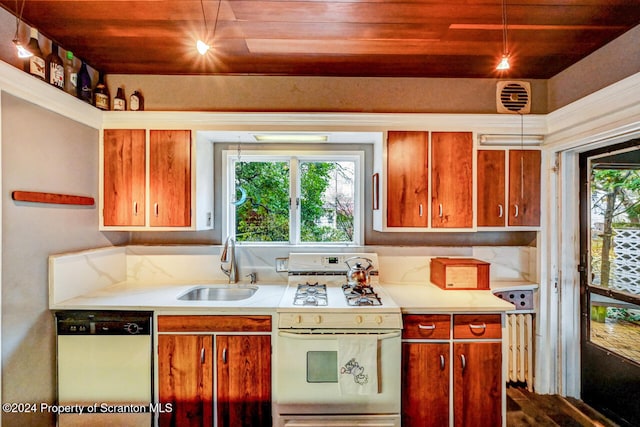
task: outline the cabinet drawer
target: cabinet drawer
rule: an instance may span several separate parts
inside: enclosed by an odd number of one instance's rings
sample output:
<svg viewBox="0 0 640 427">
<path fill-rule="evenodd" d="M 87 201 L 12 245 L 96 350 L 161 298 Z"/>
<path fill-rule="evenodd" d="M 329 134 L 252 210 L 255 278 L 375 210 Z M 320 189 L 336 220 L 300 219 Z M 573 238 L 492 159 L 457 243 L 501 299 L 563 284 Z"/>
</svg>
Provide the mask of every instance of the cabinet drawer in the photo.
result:
<svg viewBox="0 0 640 427">
<path fill-rule="evenodd" d="M 403 338 L 410 339 L 449 339 L 450 335 L 450 315 L 440 314 L 429 314 L 425 315 L 403 315 Z"/>
<path fill-rule="evenodd" d="M 501 314 L 466 314 L 464 315 L 454 315 L 454 339 L 501 339 Z"/>
<path fill-rule="evenodd" d="M 272 328 L 271 316 L 245 316 L 223 315 L 184 316 L 178 315 L 162 315 L 157 318 L 159 332 L 271 332 Z"/>
</svg>

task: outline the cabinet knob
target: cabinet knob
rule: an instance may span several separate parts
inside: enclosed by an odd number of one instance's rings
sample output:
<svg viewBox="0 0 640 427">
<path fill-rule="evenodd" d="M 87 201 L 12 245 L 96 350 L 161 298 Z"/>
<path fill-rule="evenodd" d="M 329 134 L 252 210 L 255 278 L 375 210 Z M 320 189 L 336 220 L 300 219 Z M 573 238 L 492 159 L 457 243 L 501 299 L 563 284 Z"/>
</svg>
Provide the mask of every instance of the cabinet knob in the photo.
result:
<svg viewBox="0 0 640 427">
<path fill-rule="evenodd" d="M 137 216 L 138 214 L 138 202 L 136 201 L 134 201 L 133 208 L 133 212 L 134 216 Z"/>
<path fill-rule="evenodd" d="M 422 217 L 423 215 L 423 205 L 421 204 L 419 204 L 419 216 Z"/>
<path fill-rule="evenodd" d="M 518 204 L 516 204 L 514 205 L 515 209 L 514 217 L 517 218 L 519 214 L 519 208 Z"/>
<path fill-rule="evenodd" d="M 442 218 L 443 216 L 443 205 L 441 204 L 439 204 L 439 217 Z"/>
<path fill-rule="evenodd" d="M 439 357 L 440 359 L 440 368 L 443 372 L 445 368 L 445 359 L 444 355 L 441 354 Z"/>
<path fill-rule="evenodd" d="M 462 354 L 460 355 L 462 371 L 464 371 L 466 367 L 466 358 L 464 354 Z"/>
<path fill-rule="evenodd" d="M 154 213 L 157 218 L 159 215 L 159 210 L 158 203 L 155 203 L 154 206 Z"/>
<path fill-rule="evenodd" d="M 499 213 L 498 217 L 501 218 L 502 218 L 504 213 L 503 210 L 504 212 L 503 206 L 504 205 L 500 204 L 498 205 Z"/>
</svg>

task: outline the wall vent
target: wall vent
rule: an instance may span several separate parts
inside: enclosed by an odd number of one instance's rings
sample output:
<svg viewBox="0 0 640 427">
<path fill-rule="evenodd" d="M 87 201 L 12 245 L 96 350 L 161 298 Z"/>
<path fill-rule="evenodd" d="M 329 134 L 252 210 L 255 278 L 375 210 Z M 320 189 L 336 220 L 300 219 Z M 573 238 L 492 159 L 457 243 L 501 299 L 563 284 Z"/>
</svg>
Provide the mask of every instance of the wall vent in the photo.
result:
<svg viewBox="0 0 640 427">
<path fill-rule="evenodd" d="M 530 112 L 531 102 L 531 88 L 529 82 L 517 81 L 500 81 L 497 85 L 496 100 L 498 113 L 527 114 Z"/>
</svg>

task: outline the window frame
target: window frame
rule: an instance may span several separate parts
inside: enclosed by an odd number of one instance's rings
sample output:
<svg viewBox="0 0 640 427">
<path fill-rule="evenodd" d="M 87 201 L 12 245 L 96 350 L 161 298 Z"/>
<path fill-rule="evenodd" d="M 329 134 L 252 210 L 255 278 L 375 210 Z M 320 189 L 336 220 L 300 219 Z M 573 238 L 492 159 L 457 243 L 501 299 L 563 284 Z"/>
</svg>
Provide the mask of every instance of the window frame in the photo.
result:
<svg viewBox="0 0 640 427">
<path fill-rule="evenodd" d="M 365 152 L 358 150 L 343 151 L 339 150 L 323 151 L 311 150 L 307 151 L 277 150 L 250 150 L 242 152 L 226 148 L 222 153 L 222 178 L 221 195 L 222 235 L 231 237 L 235 239 L 235 210 L 233 204 L 224 202 L 231 200 L 231 196 L 235 191 L 235 165 L 237 161 L 284 161 L 289 163 L 290 177 L 289 189 L 290 199 L 289 221 L 290 227 L 289 241 L 277 242 L 236 242 L 240 245 L 257 246 L 275 246 L 282 245 L 302 247 L 312 246 L 345 247 L 362 246 L 364 238 L 364 225 L 365 197 L 364 182 Z M 347 161 L 354 161 L 354 227 L 353 240 L 349 242 L 300 242 L 301 206 L 297 201 L 300 197 L 300 172 L 299 163 L 304 162 L 318 162 L 321 161 L 330 162 Z"/>
</svg>

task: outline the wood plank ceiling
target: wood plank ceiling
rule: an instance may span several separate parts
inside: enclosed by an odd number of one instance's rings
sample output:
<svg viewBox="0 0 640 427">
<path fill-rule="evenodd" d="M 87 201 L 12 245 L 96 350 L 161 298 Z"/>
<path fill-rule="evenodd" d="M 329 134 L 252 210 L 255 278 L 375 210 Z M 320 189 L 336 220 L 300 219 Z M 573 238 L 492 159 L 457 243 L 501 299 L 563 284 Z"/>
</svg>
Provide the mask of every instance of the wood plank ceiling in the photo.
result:
<svg viewBox="0 0 640 427">
<path fill-rule="evenodd" d="M 512 58 L 512 68 L 505 74 L 497 74 L 495 67 L 503 51 L 502 0 L 179 0 L 167 1 L 145 0 L 41 0 L 25 2 L 22 20 L 39 29 L 43 34 L 105 73 L 158 74 L 234 74 L 344 76 L 549 78 L 640 23 L 640 0 L 507 0 L 508 49 Z M 214 48 L 203 57 L 195 51 L 195 40 L 206 36 Z M 0 0 L 0 5 L 15 15 L 25 0 Z"/>
</svg>

